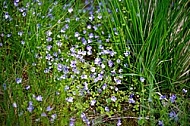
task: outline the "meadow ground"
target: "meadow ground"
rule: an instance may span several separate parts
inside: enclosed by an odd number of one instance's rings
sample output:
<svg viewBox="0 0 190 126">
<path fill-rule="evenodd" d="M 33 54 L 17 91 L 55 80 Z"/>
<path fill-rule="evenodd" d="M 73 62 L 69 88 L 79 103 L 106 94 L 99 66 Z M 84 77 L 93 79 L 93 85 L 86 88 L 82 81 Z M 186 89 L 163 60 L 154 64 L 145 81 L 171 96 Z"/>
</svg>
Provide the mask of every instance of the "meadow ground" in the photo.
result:
<svg viewBox="0 0 190 126">
<path fill-rule="evenodd" d="M 6 0 L 0 0 L 0 12 L 1 16 L 0 23 L 0 126 L 33 126 L 37 125 L 44 126 L 52 125 L 59 126 L 134 126 L 140 125 L 145 126 L 190 126 L 190 90 L 189 75 L 190 55 L 189 51 L 190 37 L 190 19 L 189 4 L 188 0 L 78 0 L 16 0 L 12 1 Z"/>
</svg>

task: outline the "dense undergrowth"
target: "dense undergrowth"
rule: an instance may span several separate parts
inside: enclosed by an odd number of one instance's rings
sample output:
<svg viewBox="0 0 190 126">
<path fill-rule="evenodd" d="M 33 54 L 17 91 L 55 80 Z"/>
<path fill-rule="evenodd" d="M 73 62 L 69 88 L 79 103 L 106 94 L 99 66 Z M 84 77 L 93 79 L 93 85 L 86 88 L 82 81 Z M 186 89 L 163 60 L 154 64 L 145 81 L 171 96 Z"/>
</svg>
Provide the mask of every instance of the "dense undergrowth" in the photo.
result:
<svg viewBox="0 0 190 126">
<path fill-rule="evenodd" d="M 122 126 L 150 125 L 167 126 L 186 126 L 190 125 L 190 103 L 189 62 L 190 58 L 189 54 L 190 22 L 189 4 L 187 0 L 159 0 L 85 0 L 86 1 L 74 0 L 69 1 L 59 0 L 55 1 L 51 0 L 17 0 L 11 1 L 5 0 L 0 2 L 1 6 L 0 35 L 0 85 L 0 124 L 9 126 L 16 125 L 22 126 L 27 125 L 40 125 L 81 126 L 85 125 L 94 126 L 109 126 L 113 125 Z"/>
</svg>

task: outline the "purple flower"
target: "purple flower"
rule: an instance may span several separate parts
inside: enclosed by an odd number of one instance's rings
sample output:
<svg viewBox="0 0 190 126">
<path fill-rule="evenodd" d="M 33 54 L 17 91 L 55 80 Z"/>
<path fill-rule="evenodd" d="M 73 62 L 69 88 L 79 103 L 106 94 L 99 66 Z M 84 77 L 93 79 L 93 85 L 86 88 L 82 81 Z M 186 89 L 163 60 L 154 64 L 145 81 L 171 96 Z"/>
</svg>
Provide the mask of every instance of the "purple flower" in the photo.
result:
<svg viewBox="0 0 190 126">
<path fill-rule="evenodd" d="M 7 34 L 7 36 L 8 38 L 12 36 L 12 34 Z"/>
<path fill-rule="evenodd" d="M 81 75 L 81 79 L 87 79 L 87 75 L 83 75 L 85 74 Z"/>
<path fill-rule="evenodd" d="M 98 78 L 97 76 L 98 80 L 102 80 L 103 78 L 103 74 L 98 74 Z"/>
<path fill-rule="evenodd" d="M 67 84 L 64 89 L 65 91 L 69 90 L 69 86 Z"/>
<path fill-rule="evenodd" d="M 123 69 L 119 69 L 119 71 L 117 72 L 122 73 L 123 71 Z"/>
<path fill-rule="evenodd" d="M 12 105 L 14 108 L 17 108 L 17 105 L 15 101 Z"/>
<path fill-rule="evenodd" d="M 164 125 L 163 121 L 158 120 L 160 121 L 158 121 L 158 126 L 164 126 Z"/>
<path fill-rule="evenodd" d="M 75 119 L 74 118 L 70 118 L 70 121 L 69 126 L 75 126 Z"/>
<path fill-rule="evenodd" d="M 178 116 L 175 111 L 171 111 L 169 114 L 169 117 L 175 120 L 176 122 L 178 120 Z"/>
<path fill-rule="evenodd" d="M 91 19 L 91 22 L 94 18 L 94 16 L 92 14 L 89 18 L 90 21 Z"/>
<path fill-rule="evenodd" d="M 57 114 L 52 114 L 51 116 L 51 120 L 52 122 L 57 118 Z"/>
<path fill-rule="evenodd" d="M 89 51 L 92 49 L 92 46 L 87 45 L 86 49 Z"/>
<path fill-rule="evenodd" d="M 131 103 L 135 103 L 135 100 L 133 98 L 129 98 L 128 102 Z"/>
<path fill-rule="evenodd" d="M 22 15 L 24 18 L 26 16 L 26 12 L 23 12 Z"/>
<path fill-rule="evenodd" d="M 105 66 L 102 62 L 101 67 L 103 70 L 105 67 Z"/>
<path fill-rule="evenodd" d="M 68 11 L 70 13 L 74 12 L 73 11 L 73 8 L 69 8 Z"/>
<path fill-rule="evenodd" d="M 77 32 L 76 31 L 75 36 L 76 38 L 80 36 L 81 35 Z"/>
<path fill-rule="evenodd" d="M 114 63 L 113 62 L 112 60 L 108 60 L 108 63 L 109 67 L 112 67 Z"/>
<path fill-rule="evenodd" d="M 84 82 L 84 90 L 88 90 L 88 83 Z"/>
<path fill-rule="evenodd" d="M 16 78 L 16 83 L 18 84 L 22 83 L 22 78 Z"/>
<path fill-rule="evenodd" d="M 161 95 L 160 98 L 160 100 L 166 99 L 166 95 Z"/>
<path fill-rule="evenodd" d="M 96 68 L 95 67 L 91 67 L 91 72 L 95 72 Z"/>
<path fill-rule="evenodd" d="M 37 102 L 38 101 L 42 101 L 43 97 L 40 95 L 36 97 Z"/>
<path fill-rule="evenodd" d="M 54 57 L 51 56 L 51 54 L 47 54 L 46 57 L 47 60 L 49 60 Z"/>
<path fill-rule="evenodd" d="M 19 36 L 22 36 L 23 34 L 22 30 L 21 32 L 20 30 L 18 33 Z"/>
<path fill-rule="evenodd" d="M 28 105 L 27 110 L 31 113 L 34 109 L 32 101 L 30 101 L 29 103 L 29 107 Z"/>
<path fill-rule="evenodd" d="M 111 96 L 111 100 L 114 102 L 118 99 L 114 96 Z"/>
<path fill-rule="evenodd" d="M 29 85 L 24 88 L 27 90 L 29 90 L 30 89 L 30 85 Z"/>
<path fill-rule="evenodd" d="M 70 97 L 66 98 L 66 101 L 69 102 L 73 102 L 73 97 Z"/>
<path fill-rule="evenodd" d="M 57 69 L 58 71 L 62 71 L 63 69 L 63 65 L 59 63 L 58 65 L 57 63 Z"/>
<path fill-rule="evenodd" d="M 119 64 L 121 61 L 122 60 L 118 59 L 115 61 Z"/>
<path fill-rule="evenodd" d="M 107 88 L 107 84 L 104 84 L 102 87 L 103 91 L 104 90 Z"/>
<path fill-rule="evenodd" d="M 7 89 L 7 85 L 4 83 L 3 85 L 3 89 L 6 90 Z"/>
<path fill-rule="evenodd" d="M 85 44 L 86 46 L 87 42 L 85 38 L 83 38 L 81 39 L 81 40 L 84 46 Z"/>
<path fill-rule="evenodd" d="M 41 117 L 46 117 L 47 116 L 45 112 L 43 112 L 42 114 L 41 112 Z"/>
<path fill-rule="evenodd" d="M 127 57 L 131 54 L 129 53 L 131 52 L 127 51 L 123 54 Z"/>
<path fill-rule="evenodd" d="M 44 73 L 49 73 L 50 71 L 50 69 L 49 68 L 45 68 Z"/>
<path fill-rule="evenodd" d="M 175 94 L 172 94 L 172 96 L 170 96 L 170 99 L 171 103 L 174 103 L 176 99 L 177 98 Z"/>
<path fill-rule="evenodd" d="M 110 112 L 109 107 L 106 106 L 105 109 L 106 112 L 109 112 L 109 110 Z"/>
<path fill-rule="evenodd" d="M 90 33 L 89 36 L 89 38 L 93 38 L 94 37 L 93 33 Z"/>
<path fill-rule="evenodd" d="M 47 31 L 46 34 L 48 37 L 51 36 L 52 32 L 51 31 Z"/>
<path fill-rule="evenodd" d="M 120 119 L 118 119 L 117 126 L 121 126 L 122 124 Z"/>
<path fill-rule="evenodd" d="M 70 66 L 72 67 L 76 67 L 76 65 L 77 61 L 73 60 L 72 62 L 71 60 Z"/>
<path fill-rule="evenodd" d="M 51 42 L 53 39 L 51 37 L 47 37 L 46 41 L 49 42 Z"/>
<path fill-rule="evenodd" d="M 87 25 L 87 29 L 91 29 L 91 25 Z"/>
<path fill-rule="evenodd" d="M 96 100 L 91 100 L 91 106 L 94 106 L 96 102 Z"/>
<path fill-rule="evenodd" d="M 114 79 L 116 83 L 117 84 L 121 84 L 121 80 L 116 78 L 115 76 Z"/>
<path fill-rule="evenodd" d="M 185 89 L 181 90 L 184 92 L 182 93 L 187 93 L 187 90 Z"/>
<path fill-rule="evenodd" d="M 58 43 L 56 43 L 58 47 L 61 47 L 62 45 L 63 44 L 59 41 L 56 42 Z"/>
<path fill-rule="evenodd" d="M 83 114 L 82 112 L 81 117 L 84 123 L 85 122 L 88 126 L 90 123 L 90 122 L 86 116 L 84 112 Z"/>
<path fill-rule="evenodd" d="M 140 76 L 140 81 L 143 83 L 145 80 L 145 78 L 141 77 Z"/>
<path fill-rule="evenodd" d="M 49 45 L 45 47 L 47 48 L 46 49 L 49 51 L 51 50 L 52 46 L 53 45 Z"/>
<path fill-rule="evenodd" d="M 21 43 L 23 46 L 25 43 L 25 41 L 22 40 Z"/>
<path fill-rule="evenodd" d="M 54 108 L 52 106 L 52 109 L 49 105 L 46 109 L 46 111 L 50 111 Z"/>
</svg>

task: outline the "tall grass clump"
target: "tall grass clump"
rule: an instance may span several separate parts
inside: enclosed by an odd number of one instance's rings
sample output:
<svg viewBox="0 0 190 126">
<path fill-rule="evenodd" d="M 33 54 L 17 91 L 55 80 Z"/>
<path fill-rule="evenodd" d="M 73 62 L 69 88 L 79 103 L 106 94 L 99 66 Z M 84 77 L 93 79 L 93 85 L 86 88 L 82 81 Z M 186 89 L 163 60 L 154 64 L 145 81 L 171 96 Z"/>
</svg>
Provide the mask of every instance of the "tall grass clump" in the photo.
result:
<svg viewBox="0 0 190 126">
<path fill-rule="evenodd" d="M 0 124 L 9 126 L 16 125 L 34 125 L 87 126 L 99 126 L 114 125 L 121 126 L 152 125 L 165 126 L 190 125 L 190 103 L 189 62 L 190 58 L 189 53 L 190 35 L 189 31 L 190 21 L 189 4 L 188 0 L 182 0 L 178 1 L 172 0 L 94 0 L 73 0 L 69 1 L 65 0 L 17 0 L 11 1 L 5 0 L 0 2 L 1 7 L 0 36 Z"/>
</svg>

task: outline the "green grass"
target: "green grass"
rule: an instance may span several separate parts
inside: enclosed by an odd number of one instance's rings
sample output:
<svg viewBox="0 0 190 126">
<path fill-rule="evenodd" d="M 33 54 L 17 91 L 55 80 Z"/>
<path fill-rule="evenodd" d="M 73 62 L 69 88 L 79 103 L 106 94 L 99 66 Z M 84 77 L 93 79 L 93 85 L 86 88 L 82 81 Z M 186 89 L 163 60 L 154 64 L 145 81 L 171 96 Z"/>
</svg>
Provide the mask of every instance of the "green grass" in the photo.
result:
<svg viewBox="0 0 190 126">
<path fill-rule="evenodd" d="M 189 4 L 188 0 L 175 1 L 175 0 L 113 0 L 95 0 L 91 3 L 85 5 L 85 1 L 59 1 L 48 0 L 34 1 L 21 0 L 16 7 L 13 2 L 6 1 L 1 1 L 0 41 L 0 124 L 3 126 L 21 125 L 41 125 L 45 126 L 52 125 L 71 126 L 73 122 L 77 126 L 89 125 L 98 126 L 110 126 L 114 125 L 131 126 L 144 125 L 142 126 L 169 125 L 176 126 L 180 125 L 185 126 L 190 125 L 190 101 L 189 64 L 190 57 L 189 52 L 190 36 L 189 25 L 190 19 Z"/>
</svg>

